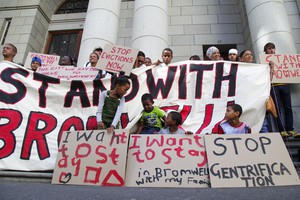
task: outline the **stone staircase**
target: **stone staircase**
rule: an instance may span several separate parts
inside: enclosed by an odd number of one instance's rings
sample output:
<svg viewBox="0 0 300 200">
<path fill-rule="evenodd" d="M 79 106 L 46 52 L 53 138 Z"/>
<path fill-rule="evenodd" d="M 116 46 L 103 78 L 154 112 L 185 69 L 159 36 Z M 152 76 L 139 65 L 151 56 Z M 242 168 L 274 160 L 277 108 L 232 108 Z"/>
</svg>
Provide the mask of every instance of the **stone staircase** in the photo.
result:
<svg viewBox="0 0 300 200">
<path fill-rule="evenodd" d="M 285 143 L 285 144 L 293 162 L 297 172 L 300 173 L 300 137 L 298 138 L 288 137 L 290 138 L 283 139 Z"/>
</svg>

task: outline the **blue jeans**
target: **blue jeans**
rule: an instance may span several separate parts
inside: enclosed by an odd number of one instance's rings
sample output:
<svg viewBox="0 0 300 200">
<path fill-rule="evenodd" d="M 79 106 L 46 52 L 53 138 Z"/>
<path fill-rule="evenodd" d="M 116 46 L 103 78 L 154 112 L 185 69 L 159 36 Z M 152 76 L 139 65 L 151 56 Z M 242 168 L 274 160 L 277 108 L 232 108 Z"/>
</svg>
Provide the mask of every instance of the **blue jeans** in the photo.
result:
<svg viewBox="0 0 300 200">
<path fill-rule="evenodd" d="M 156 127 L 145 127 L 141 130 L 143 131 L 139 134 L 152 134 L 156 131 L 159 132 L 160 130 L 160 128 Z"/>
<path fill-rule="evenodd" d="M 266 113 L 262 126 L 261 131 L 260 129 L 260 133 L 266 133 L 270 132 L 269 129 L 268 118 L 267 113 Z"/>
<path fill-rule="evenodd" d="M 277 121 L 278 127 L 280 132 L 285 131 L 292 131 L 294 130 L 293 125 L 293 115 L 291 102 L 291 98 L 289 85 L 281 85 L 277 86 L 273 86 L 271 90 L 271 94 L 273 99 L 274 100 L 278 115 Z"/>
</svg>

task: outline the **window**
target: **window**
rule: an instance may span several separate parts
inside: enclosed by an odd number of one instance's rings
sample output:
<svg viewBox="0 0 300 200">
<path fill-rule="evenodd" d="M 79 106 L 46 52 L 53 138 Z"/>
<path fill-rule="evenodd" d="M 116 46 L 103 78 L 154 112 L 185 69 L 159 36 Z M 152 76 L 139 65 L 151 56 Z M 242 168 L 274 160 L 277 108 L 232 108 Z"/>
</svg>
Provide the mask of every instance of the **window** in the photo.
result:
<svg viewBox="0 0 300 200">
<path fill-rule="evenodd" d="M 56 13 L 56 14 L 60 14 L 77 13 L 86 12 L 88 7 L 89 0 L 68 0 L 60 6 Z"/>
<path fill-rule="evenodd" d="M 82 30 L 74 30 L 70 31 L 66 31 L 50 32 L 49 35 L 49 41 L 48 48 L 45 49 L 48 49 L 46 53 L 51 54 L 56 54 L 62 57 L 63 56 L 67 55 L 72 57 L 73 58 L 77 58 L 78 56 L 81 40 L 82 34 Z"/>
<path fill-rule="evenodd" d="M 1 40 L 1 44 L 2 46 L 5 42 L 6 37 L 11 23 L 12 18 L 6 18 L 4 22 L 3 31 L 1 35 L 1 39 L 0 42 Z"/>
</svg>

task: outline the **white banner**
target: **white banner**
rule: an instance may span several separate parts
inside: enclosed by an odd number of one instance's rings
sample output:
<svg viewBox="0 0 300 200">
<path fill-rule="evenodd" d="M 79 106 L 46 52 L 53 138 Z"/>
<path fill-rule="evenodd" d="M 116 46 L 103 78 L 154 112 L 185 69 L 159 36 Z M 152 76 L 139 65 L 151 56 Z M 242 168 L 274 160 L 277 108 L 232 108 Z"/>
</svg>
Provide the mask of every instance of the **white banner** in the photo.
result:
<svg viewBox="0 0 300 200">
<path fill-rule="evenodd" d="M 27 170 L 48 170 L 54 168 L 57 153 L 58 141 L 63 131 L 96 129 L 95 115 L 100 92 L 110 88 L 111 79 L 84 81 L 80 80 L 70 81 L 49 77 L 29 70 L 10 62 L 0 62 L 0 169 Z M 140 98 L 145 93 L 151 93 L 154 98 L 155 104 L 165 110 L 176 110 L 181 112 L 184 121 L 182 127 L 197 134 L 209 133 L 217 122 L 223 119 L 227 103 L 233 101 L 241 105 L 244 111 L 241 120 L 249 124 L 253 132 L 259 133 L 265 114 L 265 104 L 270 92 L 269 66 L 265 65 L 240 63 L 199 61 L 184 61 L 165 67 L 160 66 L 149 68 L 136 68 L 131 75 L 131 87 L 126 96 L 126 102 L 121 119 L 121 127 L 135 131 L 134 126 L 139 119 L 140 114 L 143 109 Z"/>
</svg>

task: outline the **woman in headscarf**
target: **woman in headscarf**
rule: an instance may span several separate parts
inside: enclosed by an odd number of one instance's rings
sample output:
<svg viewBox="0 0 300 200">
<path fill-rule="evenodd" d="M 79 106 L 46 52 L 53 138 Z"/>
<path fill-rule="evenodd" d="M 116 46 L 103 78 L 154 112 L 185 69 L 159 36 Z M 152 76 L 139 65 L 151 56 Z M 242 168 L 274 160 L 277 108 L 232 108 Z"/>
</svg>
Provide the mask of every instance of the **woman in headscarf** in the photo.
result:
<svg viewBox="0 0 300 200">
<path fill-rule="evenodd" d="M 208 48 L 206 52 L 206 56 L 211 60 L 213 61 L 217 61 L 220 60 L 220 54 L 219 49 L 214 46 L 212 46 Z"/>
</svg>

